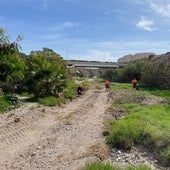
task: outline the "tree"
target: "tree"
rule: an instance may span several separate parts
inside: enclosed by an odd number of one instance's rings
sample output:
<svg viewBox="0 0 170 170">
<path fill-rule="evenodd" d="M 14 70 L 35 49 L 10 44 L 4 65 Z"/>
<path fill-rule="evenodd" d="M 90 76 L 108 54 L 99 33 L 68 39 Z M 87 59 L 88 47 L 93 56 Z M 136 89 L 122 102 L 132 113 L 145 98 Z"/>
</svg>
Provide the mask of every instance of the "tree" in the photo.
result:
<svg viewBox="0 0 170 170">
<path fill-rule="evenodd" d="M 23 60 L 19 57 L 18 49 L 19 45 L 15 42 L 10 43 L 9 37 L 8 36 L 5 31 L 1 28 L 0 29 L 0 77 L 1 77 L 0 81 L 0 85 L 4 92 L 9 92 L 15 88 L 13 87 L 16 87 L 17 82 L 25 77 L 23 73 L 25 69 L 25 64 Z M 17 40 L 18 42 L 20 38 L 17 38 Z"/>
<path fill-rule="evenodd" d="M 166 62 L 157 62 L 151 61 L 153 62 L 149 62 L 143 67 L 142 74 L 142 80 L 143 84 L 144 84 L 149 87 L 153 87 L 166 89 L 170 89 L 170 63 Z M 170 59 L 170 56 L 169 57 Z"/>
<path fill-rule="evenodd" d="M 129 64 L 125 67 L 121 69 L 120 68 L 120 72 L 118 80 L 120 82 L 130 82 L 134 77 L 138 80 L 142 79 L 141 78 L 141 72 L 143 67 L 147 61 L 145 60 L 139 60 L 135 61 Z"/>
<path fill-rule="evenodd" d="M 25 86 L 27 87 L 28 91 L 32 93 L 37 97 L 43 97 L 53 95 L 55 95 L 61 90 L 65 87 L 67 78 L 67 67 L 65 62 L 60 55 L 56 53 L 52 50 L 48 48 L 43 48 L 43 51 L 32 51 L 26 61 L 27 70 L 26 73 L 26 77 Z"/>
<path fill-rule="evenodd" d="M 107 79 L 113 82 L 117 82 L 118 81 L 118 77 L 119 71 L 118 69 L 112 69 L 108 70 L 104 73 L 103 78 L 106 79 Z"/>
</svg>

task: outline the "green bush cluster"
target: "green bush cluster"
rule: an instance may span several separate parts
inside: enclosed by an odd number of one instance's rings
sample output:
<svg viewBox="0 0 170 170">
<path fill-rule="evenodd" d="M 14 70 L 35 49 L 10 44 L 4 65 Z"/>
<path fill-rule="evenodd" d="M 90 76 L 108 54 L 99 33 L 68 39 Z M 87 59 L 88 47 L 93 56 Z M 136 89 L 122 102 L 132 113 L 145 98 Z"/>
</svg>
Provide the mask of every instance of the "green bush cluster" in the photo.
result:
<svg viewBox="0 0 170 170">
<path fill-rule="evenodd" d="M 144 60 L 138 60 L 128 64 L 128 65 L 123 68 L 107 70 L 103 76 L 104 79 L 109 79 L 110 81 L 117 82 L 126 83 L 130 83 L 131 81 L 134 77 L 139 81 L 141 87 L 142 86 L 146 86 L 152 88 L 158 88 L 165 89 L 169 90 L 170 88 L 170 64 L 167 60 L 167 62 L 159 62 Z"/>
<path fill-rule="evenodd" d="M 31 52 L 30 56 L 26 59 L 26 64 L 27 68 L 25 72 L 25 77 L 23 86 L 31 93 L 32 93 L 37 97 L 42 97 L 55 96 L 66 87 L 67 75 L 67 69 L 66 64 L 62 58 L 56 53 L 52 50 L 47 48 L 43 48 L 43 51 L 37 51 Z"/>
<path fill-rule="evenodd" d="M 1 112 L 5 110 L 11 106 L 9 102 L 10 101 L 7 101 L 4 97 L 0 97 L 0 110 Z"/>
<path fill-rule="evenodd" d="M 10 109 L 10 108 L 14 108 L 19 106 L 19 102 L 18 98 L 13 95 L 6 95 L 4 96 L 0 96 L 0 112 L 6 111 Z"/>
<path fill-rule="evenodd" d="M 112 128 L 110 129 L 112 129 L 108 138 L 107 137 L 107 142 L 113 147 L 115 147 L 121 149 L 129 149 L 135 144 L 133 143 L 137 143 L 142 136 L 144 136 L 143 124 L 140 121 L 132 120 L 129 121 L 129 120 L 125 118 L 125 119 L 117 121 L 113 121 L 111 124 Z"/>
<path fill-rule="evenodd" d="M 0 95 L 5 95 L 18 93 L 19 94 L 28 93 L 35 96 L 30 100 L 35 100 L 36 97 L 39 102 L 43 103 L 46 105 L 53 105 L 56 103 L 64 102 L 65 98 L 72 99 L 74 98 L 76 90 L 75 91 L 76 86 L 72 81 L 69 75 L 69 71 L 66 63 L 60 55 L 56 53 L 52 50 L 44 47 L 42 51 L 31 51 L 29 55 L 26 55 L 18 52 L 19 46 L 17 43 L 10 43 L 9 37 L 7 36 L 5 31 L 0 27 L 0 61 L 1 65 L 0 74 L 1 79 L 0 80 Z M 13 100 L 8 98 L 3 100 L 4 105 L 9 102 L 9 103 Z M 62 97 L 60 97 L 59 93 L 63 93 Z M 20 36 L 16 40 L 21 40 Z M 15 105 L 14 100 L 12 105 Z"/>
</svg>

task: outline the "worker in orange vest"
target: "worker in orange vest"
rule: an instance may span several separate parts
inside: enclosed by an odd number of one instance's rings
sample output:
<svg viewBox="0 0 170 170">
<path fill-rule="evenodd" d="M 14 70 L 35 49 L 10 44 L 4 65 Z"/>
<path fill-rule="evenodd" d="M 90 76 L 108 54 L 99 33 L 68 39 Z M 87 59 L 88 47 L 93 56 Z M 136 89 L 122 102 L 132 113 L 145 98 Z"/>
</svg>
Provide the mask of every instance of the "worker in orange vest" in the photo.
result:
<svg viewBox="0 0 170 170">
<path fill-rule="evenodd" d="M 105 83 L 106 92 L 107 91 L 109 91 L 110 87 L 110 81 L 109 80 L 105 80 L 104 84 Z"/>
<path fill-rule="evenodd" d="M 134 80 L 133 78 L 131 82 L 133 86 L 133 89 L 136 89 L 136 86 L 138 82 L 135 77 Z"/>
</svg>

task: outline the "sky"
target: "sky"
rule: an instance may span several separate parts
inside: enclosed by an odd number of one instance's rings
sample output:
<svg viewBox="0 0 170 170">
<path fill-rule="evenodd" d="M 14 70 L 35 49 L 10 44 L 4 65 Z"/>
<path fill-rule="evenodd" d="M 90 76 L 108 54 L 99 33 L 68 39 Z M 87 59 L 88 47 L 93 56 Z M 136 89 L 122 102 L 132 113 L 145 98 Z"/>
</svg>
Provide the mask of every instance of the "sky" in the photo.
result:
<svg viewBox="0 0 170 170">
<path fill-rule="evenodd" d="M 36 51 L 41 50 L 46 47 L 51 49 L 62 56 L 65 60 L 81 60 L 109 62 L 117 62 L 118 58 L 131 54 L 146 52 L 152 52 L 156 54 L 162 54 L 170 51 L 170 0 L 9 0 L 0 0 L 0 27 L 4 29 L 8 34 L 11 42 L 16 40 L 17 36 L 21 35 L 23 38 L 20 44 L 22 48 L 21 52 L 28 54 L 32 51 Z"/>
</svg>

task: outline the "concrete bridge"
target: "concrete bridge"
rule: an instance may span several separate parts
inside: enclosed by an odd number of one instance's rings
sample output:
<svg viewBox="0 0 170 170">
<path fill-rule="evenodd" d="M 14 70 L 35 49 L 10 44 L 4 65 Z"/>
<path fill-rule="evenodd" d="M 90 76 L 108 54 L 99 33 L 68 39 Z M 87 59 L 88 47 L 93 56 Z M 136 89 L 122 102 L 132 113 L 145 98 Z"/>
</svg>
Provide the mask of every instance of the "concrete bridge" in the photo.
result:
<svg viewBox="0 0 170 170">
<path fill-rule="evenodd" d="M 82 76 L 95 77 L 101 77 L 104 73 L 107 70 L 115 68 L 118 68 L 118 64 L 115 62 L 105 62 L 93 61 L 89 61 L 73 60 L 67 60 L 67 64 L 70 69 L 71 67 L 71 70 L 75 73 L 76 73 L 81 76 L 82 74 Z"/>
<path fill-rule="evenodd" d="M 97 68 L 95 67 L 100 68 L 117 68 L 118 66 L 117 62 L 106 62 L 92 61 L 88 61 L 74 60 L 67 60 L 68 66 L 71 67 L 89 67 L 94 68 L 92 67 Z"/>
</svg>

